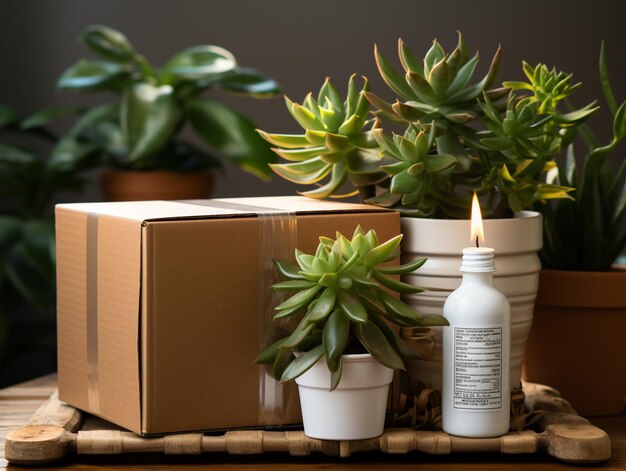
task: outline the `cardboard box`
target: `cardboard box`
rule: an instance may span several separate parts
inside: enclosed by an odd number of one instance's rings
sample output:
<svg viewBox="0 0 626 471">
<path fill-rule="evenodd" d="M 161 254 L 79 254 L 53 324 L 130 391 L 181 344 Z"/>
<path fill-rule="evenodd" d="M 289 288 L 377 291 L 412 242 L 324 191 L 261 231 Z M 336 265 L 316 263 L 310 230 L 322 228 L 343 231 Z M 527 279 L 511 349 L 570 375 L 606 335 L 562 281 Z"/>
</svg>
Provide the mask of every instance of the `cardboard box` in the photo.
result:
<svg viewBox="0 0 626 471">
<path fill-rule="evenodd" d="M 294 247 L 310 252 L 316 248 L 319 235 L 334 236 L 337 230 L 350 237 L 357 224 L 376 230 L 383 241 L 400 233 L 399 214 L 371 206 L 327 202 L 298 197 L 276 197 L 174 202 L 159 201 L 147 202 L 63 204 L 56 207 L 58 310 L 58 381 L 61 400 L 142 435 L 300 422 L 297 394 L 278 386 L 253 361 L 272 335 L 271 308 L 282 294 L 271 291 L 273 258 L 292 259 Z"/>
</svg>

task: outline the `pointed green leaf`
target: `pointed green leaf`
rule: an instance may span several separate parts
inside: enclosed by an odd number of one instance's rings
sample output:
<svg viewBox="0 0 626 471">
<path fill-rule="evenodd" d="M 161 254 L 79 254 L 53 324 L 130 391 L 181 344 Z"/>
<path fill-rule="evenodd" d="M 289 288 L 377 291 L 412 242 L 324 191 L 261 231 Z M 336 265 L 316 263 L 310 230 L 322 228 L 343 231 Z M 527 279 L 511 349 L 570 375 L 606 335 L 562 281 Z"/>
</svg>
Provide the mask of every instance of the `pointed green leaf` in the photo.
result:
<svg viewBox="0 0 626 471">
<path fill-rule="evenodd" d="M 316 283 L 307 280 L 300 279 L 296 280 L 293 280 L 281 282 L 272 285 L 273 290 L 283 291 L 307 289 L 312 287 L 316 285 Z"/>
<path fill-rule="evenodd" d="M 357 133 L 361 128 L 362 121 L 360 119 L 358 115 L 352 115 L 345 121 L 341 125 L 338 129 L 338 134 L 346 136 Z"/>
<path fill-rule="evenodd" d="M 272 374 L 274 378 L 281 378 L 285 370 L 289 365 L 293 359 L 293 354 L 288 350 L 279 350 L 274 360 L 272 367 Z"/>
<path fill-rule="evenodd" d="M 322 131 L 326 130 L 326 128 L 322 122 L 315 116 L 315 114 L 304 107 L 296 103 L 291 103 L 291 109 L 292 115 L 304 130 L 309 130 L 307 129 Z"/>
<path fill-rule="evenodd" d="M 414 294 L 419 293 L 425 291 L 422 289 L 407 283 L 402 282 L 384 275 L 376 270 L 373 270 L 372 277 L 384 286 L 389 289 L 399 293 L 408 294 Z"/>
<path fill-rule="evenodd" d="M 306 325 L 303 319 L 288 337 L 284 339 L 285 341 L 279 346 L 283 350 L 293 350 L 298 348 L 312 332 L 315 326 L 311 325 Z"/>
<path fill-rule="evenodd" d="M 474 57 L 467 62 L 461 67 L 452 81 L 448 89 L 448 94 L 452 96 L 460 91 L 465 88 L 471 79 L 474 73 L 476 67 L 478 63 L 478 53 Z"/>
<path fill-rule="evenodd" d="M 409 263 L 401 265 L 390 267 L 383 267 L 377 268 L 377 271 L 382 274 L 391 275 L 396 275 L 409 273 L 414 271 L 418 269 L 426 263 L 427 258 L 421 258 Z"/>
<path fill-rule="evenodd" d="M 326 198 L 335 193 L 342 185 L 344 183 L 347 176 L 347 165 L 344 159 L 334 165 L 328 165 L 333 167 L 330 181 L 326 184 L 316 189 L 300 193 L 300 194 L 311 197 L 321 199 Z"/>
<path fill-rule="evenodd" d="M 363 95 L 368 101 L 371 105 L 385 112 L 391 114 L 395 114 L 392 108 L 392 104 L 385 101 L 380 98 L 376 95 L 370 92 L 364 92 Z"/>
<path fill-rule="evenodd" d="M 442 171 L 453 167 L 457 164 L 457 160 L 454 156 L 446 154 L 440 154 L 436 155 L 426 155 L 421 159 L 424 165 L 426 170 L 433 173 Z"/>
<path fill-rule="evenodd" d="M 413 325 L 421 325 L 422 320 L 422 316 L 398 299 L 383 291 L 379 291 L 378 297 L 388 313 L 400 319 L 404 322 Z"/>
<path fill-rule="evenodd" d="M 244 170 L 266 180 L 272 175 L 268 164 L 277 160 L 270 147 L 255 130 L 256 126 L 246 117 L 237 111 L 219 102 L 202 98 L 189 101 L 187 114 L 195 132 L 220 154 Z"/>
<path fill-rule="evenodd" d="M 350 325 L 348 318 L 337 308 L 329 317 L 324 327 L 323 334 L 323 344 L 327 361 L 328 362 L 334 362 L 341 357 L 347 343 Z"/>
<path fill-rule="evenodd" d="M 301 308 L 308 304 L 322 287 L 323 286 L 317 285 L 299 292 L 295 294 L 280 304 L 274 309 L 278 310 L 283 310 L 297 308 Z"/>
<path fill-rule="evenodd" d="M 381 263 L 397 249 L 401 241 L 403 236 L 400 234 L 370 250 L 365 257 L 363 262 L 365 266 L 370 268 L 375 267 Z"/>
<path fill-rule="evenodd" d="M 402 360 L 390 344 L 388 340 L 376 325 L 370 321 L 368 322 L 355 325 L 355 333 L 357 337 L 372 356 L 380 363 L 389 368 L 401 370 L 405 369 L 404 364 Z"/>
<path fill-rule="evenodd" d="M 337 295 L 337 299 L 342 312 L 346 315 L 349 320 L 356 323 L 363 323 L 367 321 L 367 312 L 365 308 L 358 299 L 351 294 L 344 290 L 338 290 Z"/>
<path fill-rule="evenodd" d="M 132 60 L 135 54 L 134 50 L 128 39 L 120 32 L 112 28 L 100 25 L 90 25 L 85 30 L 81 36 L 81 41 L 93 51 L 106 59 L 123 62 Z"/>
<path fill-rule="evenodd" d="M 223 78 L 219 80 L 215 83 L 222 88 L 231 92 L 259 98 L 266 98 L 274 96 L 282 91 L 279 84 L 274 80 L 260 71 L 249 67 L 240 67 L 235 69 L 232 74 L 228 74 Z"/>
<path fill-rule="evenodd" d="M 327 317 L 333 309 L 335 305 L 336 293 L 335 289 L 331 288 L 325 288 L 324 290 L 317 300 L 314 307 L 308 312 L 303 321 L 305 325 L 311 325 L 321 321 Z"/>
<path fill-rule="evenodd" d="M 164 72 L 173 76 L 178 79 L 191 80 L 209 79 L 234 70 L 237 64 L 234 56 L 227 50 L 218 46 L 210 45 L 201 45 L 188 48 L 178 52 L 168 61 L 164 68 Z"/>
<path fill-rule="evenodd" d="M 356 74 L 352 74 L 349 79 L 348 83 L 347 92 L 347 97 L 344 103 L 345 115 L 346 117 L 354 115 L 356 109 L 357 103 L 359 97 L 354 80 Z"/>
<path fill-rule="evenodd" d="M 284 262 L 278 260 L 274 260 L 274 265 L 278 272 L 285 278 L 292 280 L 301 280 L 302 276 L 299 273 L 300 269 L 295 265 Z"/>
<path fill-rule="evenodd" d="M 602 88 L 604 96 L 614 117 L 617 112 L 618 107 L 609 78 L 605 52 L 605 44 L 602 40 L 601 45 L 599 59 L 599 71 L 601 83 Z"/>
<path fill-rule="evenodd" d="M 279 164 L 276 165 L 284 172 L 294 176 L 299 175 L 308 175 L 315 174 L 328 166 L 320 157 L 314 157 L 309 159 L 293 163 Z M 314 151 L 310 154 L 315 155 L 320 153 Z"/>
<path fill-rule="evenodd" d="M 406 71 L 410 71 L 418 74 L 423 75 L 423 68 L 420 62 L 400 37 L 398 40 L 398 51 L 401 62 L 403 67 Z"/>
<path fill-rule="evenodd" d="M 333 152 L 338 152 L 345 151 L 346 147 L 350 145 L 348 137 L 337 134 L 331 133 L 330 132 L 326 134 L 325 143 L 326 148 Z"/>
<path fill-rule="evenodd" d="M 265 140 L 271 144 L 282 148 L 289 149 L 299 149 L 304 147 L 308 147 L 310 144 L 304 135 L 275 134 L 270 134 L 263 131 L 259 129 L 256 129 L 257 133 Z"/>
<path fill-rule="evenodd" d="M 331 370 L 331 380 L 330 387 L 329 391 L 331 392 L 335 390 L 339 385 L 342 374 L 342 357 L 339 357 L 334 363 L 333 367 Z"/>
<path fill-rule="evenodd" d="M 269 364 L 274 362 L 276 357 L 279 352 L 280 346 L 284 344 L 288 338 L 286 337 L 275 342 L 261 352 L 261 354 L 256 358 L 254 362 L 258 364 Z"/>
<path fill-rule="evenodd" d="M 332 164 L 326 164 L 316 171 L 310 173 L 294 172 L 289 169 L 286 164 L 269 164 L 271 170 L 283 178 L 292 182 L 302 184 L 310 184 L 315 183 L 323 179 L 331 172 L 334 167 Z"/>
<path fill-rule="evenodd" d="M 450 70 L 449 66 L 445 60 L 445 58 L 443 58 L 433 66 L 429 73 L 428 80 L 436 96 L 440 98 L 444 97 L 451 81 L 450 74 Z"/>
<path fill-rule="evenodd" d="M 332 84 L 329 78 L 327 77 L 324 83 L 319 92 L 317 102 L 324 105 L 326 99 L 328 98 L 332 104 L 335 109 L 339 111 L 343 111 L 343 103 L 339 94 L 335 87 Z"/>
<path fill-rule="evenodd" d="M 129 77 L 129 73 L 128 68 L 122 65 L 113 62 L 81 59 L 65 71 L 58 80 L 57 86 L 62 89 L 99 89 L 114 88 Z"/>
<path fill-rule="evenodd" d="M 484 138 L 480 140 L 481 143 L 492 149 L 497 150 L 503 150 L 510 149 L 514 144 L 513 138 L 505 137 L 492 137 L 490 138 Z"/>
<path fill-rule="evenodd" d="M 411 175 L 406 171 L 402 171 L 402 172 L 392 177 L 390 188 L 390 192 L 397 194 L 407 194 L 413 192 L 417 190 L 420 184 L 419 177 L 415 177 Z"/>
<path fill-rule="evenodd" d="M 320 345 L 302 354 L 288 365 L 280 379 L 281 383 L 295 379 L 307 371 L 317 363 L 321 359 L 324 354 L 324 349 L 323 345 Z"/>
<path fill-rule="evenodd" d="M 289 161 L 300 162 L 316 157 L 320 157 L 328 152 L 328 149 L 324 146 L 317 146 L 313 147 L 310 147 L 294 149 L 288 149 L 272 148 L 272 151 L 281 157 Z"/>
<path fill-rule="evenodd" d="M 376 63 L 381 76 L 387 85 L 397 94 L 408 99 L 414 99 L 416 98 L 415 94 L 411 88 L 395 70 L 378 50 L 377 45 L 374 50 Z"/>
<path fill-rule="evenodd" d="M 406 77 L 407 82 L 417 98 L 428 103 L 434 102 L 437 98 L 437 94 L 430 84 L 425 78 L 418 74 L 411 72 L 407 72 Z"/>
<path fill-rule="evenodd" d="M 424 58 L 424 74 L 427 75 L 429 74 L 431 68 L 445 57 L 445 53 L 443 49 L 435 38 L 431 47 L 427 52 Z"/>
<path fill-rule="evenodd" d="M 145 161 L 169 142 L 182 117 L 182 111 L 174 94 L 174 89 L 168 85 L 158 87 L 145 82 L 136 84 L 127 90 L 122 101 L 121 116 L 121 125 L 128 144 L 129 152 L 128 159 L 140 168 L 142 161 Z"/>
<path fill-rule="evenodd" d="M 623 139 L 626 134 L 626 101 L 624 101 L 617 110 L 614 119 L 613 124 L 613 128 L 614 138 L 619 141 L 619 140 Z"/>
<path fill-rule="evenodd" d="M 377 314 L 370 315 L 371 322 L 379 328 L 395 351 L 403 358 L 416 359 L 420 359 L 424 358 L 420 351 L 413 347 L 397 335 L 395 331 L 391 329 L 385 320 Z"/>
</svg>

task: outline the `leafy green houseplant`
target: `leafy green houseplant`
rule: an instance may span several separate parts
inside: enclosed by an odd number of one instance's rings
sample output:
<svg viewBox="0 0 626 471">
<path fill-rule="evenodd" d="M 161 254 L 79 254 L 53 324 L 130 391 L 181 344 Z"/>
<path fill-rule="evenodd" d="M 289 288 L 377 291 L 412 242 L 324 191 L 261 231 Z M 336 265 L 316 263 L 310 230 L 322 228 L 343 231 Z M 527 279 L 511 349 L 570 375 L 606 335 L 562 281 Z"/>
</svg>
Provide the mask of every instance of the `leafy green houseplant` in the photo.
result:
<svg viewBox="0 0 626 471">
<path fill-rule="evenodd" d="M 134 171 L 163 170 L 181 173 L 220 167 L 220 162 L 211 153 L 184 139 L 181 132 L 189 125 L 211 149 L 245 170 L 262 178 L 268 178 L 271 173 L 267 165 L 275 159 L 266 143 L 254 132 L 254 126 L 248 118 L 225 104 L 205 96 L 209 90 L 219 89 L 254 98 L 271 97 L 280 91 L 279 85 L 272 79 L 255 69 L 239 66 L 231 52 L 218 46 L 204 45 L 191 47 L 175 53 L 162 68 L 157 69 L 142 55 L 136 51 L 128 39 L 120 32 L 105 26 L 93 25 L 86 28 L 79 39 L 99 59 L 81 59 L 65 71 L 58 80 L 58 88 L 93 93 L 112 92 L 120 97 L 114 102 L 96 105 L 83 114 L 78 130 L 67 138 L 88 140 L 100 148 L 107 164 L 115 168 Z"/>
<path fill-rule="evenodd" d="M 55 243 L 52 204 L 61 191 L 78 191 L 82 185 L 81 171 L 92 166 L 97 157 L 97 149 L 93 146 L 76 143 L 71 147 L 51 131 L 48 124 L 57 118 L 76 111 L 70 108 L 47 108 L 24 119 L 12 108 L 1 104 L 0 109 L 0 364 L 13 361 L 24 353 L 31 353 L 35 350 L 46 350 L 46 358 L 54 358 L 55 344 L 54 317 L 51 311 L 55 300 Z M 49 361 L 45 366 L 42 361 L 40 374 L 53 371 L 55 362 Z M 49 148 L 49 156 L 35 149 Z"/>
<path fill-rule="evenodd" d="M 335 240 L 321 236 L 316 253 L 311 255 L 296 251 L 297 266 L 275 260 L 276 269 L 287 280 L 273 285 L 273 289 L 296 292 L 276 307 L 275 320 L 295 317 L 299 322 L 290 334 L 266 348 L 256 360 L 260 364 L 271 364 L 274 376 L 282 382 L 294 379 L 299 382 L 303 407 L 305 434 L 319 438 L 341 438 L 335 435 L 330 437 L 318 428 L 321 405 L 313 415 L 304 403 L 308 393 L 305 388 L 312 375 L 306 376 L 310 369 L 323 370 L 330 374 L 322 377 L 326 384 L 318 385 L 317 389 L 341 390 L 344 384 L 355 380 L 353 356 L 370 355 L 388 377 L 388 381 L 376 388 L 384 393 L 380 414 L 371 410 L 360 411 L 356 414 L 380 416 L 374 431 L 366 427 L 356 432 L 359 436 L 342 436 L 343 439 L 370 437 L 382 433 L 387 392 L 393 369 L 405 370 L 403 359 L 419 357 L 420 353 L 399 337 L 390 324 L 400 326 L 443 325 L 448 322 L 440 315 L 420 315 L 389 292 L 418 293 L 420 289 L 398 280 L 394 276 L 415 270 L 425 263 L 423 259 L 404 265 L 388 266 L 384 263 L 398 258 L 401 235 L 382 243 L 378 241 L 375 231 L 371 230 L 366 233 L 358 225 L 351 240 L 338 233 Z M 336 417 L 323 420 L 333 433 L 345 426 Z M 326 396 L 329 401 L 345 399 L 345 391 L 340 394 Z M 296 359 L 293 352 L 300 352 Z"/>
<path fill-rule="evenodd" d="M 585 152 L 582 168 L 577 167 L 573 144 L 553 173 L 557 183 L 573 187 L 573 200 L 563 200 L 554 205 L 540 208 L 544 216 L 544 248 L 540 253 L 543 267 L 533 326 L 526 355 L 526 375 L 530 380 L 547 382 L 562 391 L 581 415 L 611 415 L 623 412 L 626 389 L 626 376 L 619 373 L 626 350 L 621 333 L 626 329 L 626 270 L 613 264 L 626 245 L 626 162 L 617 147 L 626 134 L 626 100 L 618 105 L 609 78 L 603 44 L 599 58 L 599 75 L 606 103 L 613 119 L 612 139 L 604 145 L 588 127 L 580 127 L 579 132 Z M 582 349 L 578 335 L 590 326 L 594 325 L 594 334 L 589 337 Z M 559 335 L 548 339 L 555 326 L 559 326 Z"/>
<path fill-rule="evenodd" d="M 626 134 L 626 100 L 618 106 L 609 79 L 603 46 L 600 55 L 600 77 L 605 99 L 613 118 L 613 136 L 607 144 L 601 145 L 592 131 L 586 126 L 580 129 L 580 135 L 586 148 L 582 172 L 578 171 L 574 154 L 574 144 L 570 145 L 565 159 L 553 172 L 559 184 L 574 188 L 572 192 L 573 199 L 560 201 L 557 205 L 540 208 L 544 214 L 546 244 L 541 253 L 543 267 L 549 269 L 588 271 L 608 271 L 626 245 L 626 160 L 622 159 L 617 168 L 613 167 L 609 158 L 616 153 L 616 148 Z"/>
</svg>

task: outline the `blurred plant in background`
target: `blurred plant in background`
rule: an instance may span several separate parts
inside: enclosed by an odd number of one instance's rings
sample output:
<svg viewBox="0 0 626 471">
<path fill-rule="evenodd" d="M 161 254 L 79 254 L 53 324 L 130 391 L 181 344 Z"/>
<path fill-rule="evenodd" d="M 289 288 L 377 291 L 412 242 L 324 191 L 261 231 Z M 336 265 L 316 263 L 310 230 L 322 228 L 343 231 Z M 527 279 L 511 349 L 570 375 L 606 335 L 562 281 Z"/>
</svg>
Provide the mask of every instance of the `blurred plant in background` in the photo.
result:
<svg viewBox="0 0 626 471">
<path fill-rule="evenodd" d="M 585 145 L 585 155 L 581 169 L 577 166 L 574 154 L 574 146 L 570 145 L 566 156 L 553 171 L 552 175 L 557 183 L 575 188 L 572 194 L 574 200 L 561 200 L 556 205 L 539 208 L 544 213 L 544 247 L 540 254 L 543 267 L 549 269 L 587 271 L 608 271 L 626 246 L 626 159 L 615 150 L 626 135 L 626 100 L 618 105 L 609 78 L 603 43 L 599 58 L 599 76 L 606 103 L 613 119 L 612 139 L 603 146 L 587 125 L 579 127 L 579 133 Z M 611 162 L 610 157 L 618 161 Z"/>
<path fill-rule="evenodd" d="M 268 178 L 272 174 L 267 165 L 275 158 L 267 145 L 254 131 L 254 126 L 248 118 L 227 105 L 203 96 L 205 92 L 215 88 L 254 98 L 272 97 L 281 91 L 277 82 L 256 69 L 239 66 L 231 53 L 221 47 L 210 45 L 194 46 L 174 54 L 162 68 L 157 69 L 144 56 L 137 52 L 127 38 L 120 32 L 105 26 L 93 25 L 86 28 L 80 39 L 84 46 L 97 55 L 99 59 L 81 59 L 66 70 L 58 80 L 58 88 L 92 93 L 111 92 L 120 96 L 116 102 L 96 105 L 84 113 L 76 130 L 65 138 L 73 139 L 81 132 L 103 151 L 105 162 L 113 167 L 136 170 L 156 170 L 191 171 L 221 166 L 220 162 L 211 154 L 179 136 L 187 123 L 217 153 L 247 171 L 263 178 Z"/>
<path fill-rule="evenodd" d="M 61 191 L 79 191 L 84 182 L 79 173 L 97 164 L 98 147 L 82 141 L 61 139 L 48 127 L 53 121 L 78 112 L 73 108 L 54 107 L 42 110 L 24 119 L 14 109 L 0 104 L 0 367 L 18 356 L 32 350 L 45 349 L 52 364 L 55 357 L 54 303 L 55 299 L 55 248 L 53 211 L 52 204 Z M 44 371 L 51 371 L 54 365 L 50 364 Z"/>
</svg>

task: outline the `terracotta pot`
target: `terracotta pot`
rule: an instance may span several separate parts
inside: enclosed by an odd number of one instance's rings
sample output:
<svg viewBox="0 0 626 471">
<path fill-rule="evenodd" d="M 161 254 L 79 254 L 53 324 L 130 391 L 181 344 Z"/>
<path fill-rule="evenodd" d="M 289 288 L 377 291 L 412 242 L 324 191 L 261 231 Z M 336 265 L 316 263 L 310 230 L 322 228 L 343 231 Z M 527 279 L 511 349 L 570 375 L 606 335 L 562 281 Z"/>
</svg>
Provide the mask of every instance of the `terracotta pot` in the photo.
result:
<svg viewBox="0 0 626 471">
<path fill-rule="evenodd" d="M 510 378 L 512 390 L 518 387 L 521 380 L 525 343 L 532 323 L 534 302 L 538 285 L 540 262 L 536 252 L 542 248 L 542 218 L 540 214 L 532 211 L 523 211 L 517 218 L 484 220 L 485 246 L 494 248 L 496 271 L 494 278 L 494 286 L 507 296 L 511 309 L 511 365 Z M 462 279 L 460 268 L 463 247 L 470 246 L 470 220 L 445 220 L 402 217 L 401 221 L 404 238 L 402 242 L 402 263 L 425 257 L 429 260 L 419 270 L 403 277 L 405 281 L 425 289 L 424 293 L 403 296 L 404 301 L 423 314 L 442 314 L 445 300 L 460 284 Z M 442 382 L 442 327 L 433 327 L 431 337 L 427 336 L 422 332 L 415 337 L 411 329 L 403 329 L 402 335 L 407 339 L 424 338 L 432 345 L 432 359 L 410 361 L 406 368 L 413 382 L 440 389 Z"/>
<path fill-rule="evenodd" d="M 529 381 L 547 384 L 559 390 L 581 416 L 598 416 L 619 414 L 623 411 L 626 392 L 626 267 L 617 267 L 610 272 L 588 272 L 544 270 L 540 273 L 540 286 L 536 303 L 534 321 L 529 338 L 525 355 L 524 378 Z"/>
<path fill-rule="evenodd" d="M 209 197 L 213 187 L 214 173 L 209 171 L 189 172 L 147 171 L 109 171 L 102 174 L 101 183 L 103 193 L 107 201 L 170 200 L 193 199 L 203 199 Z"/>
</svg>

